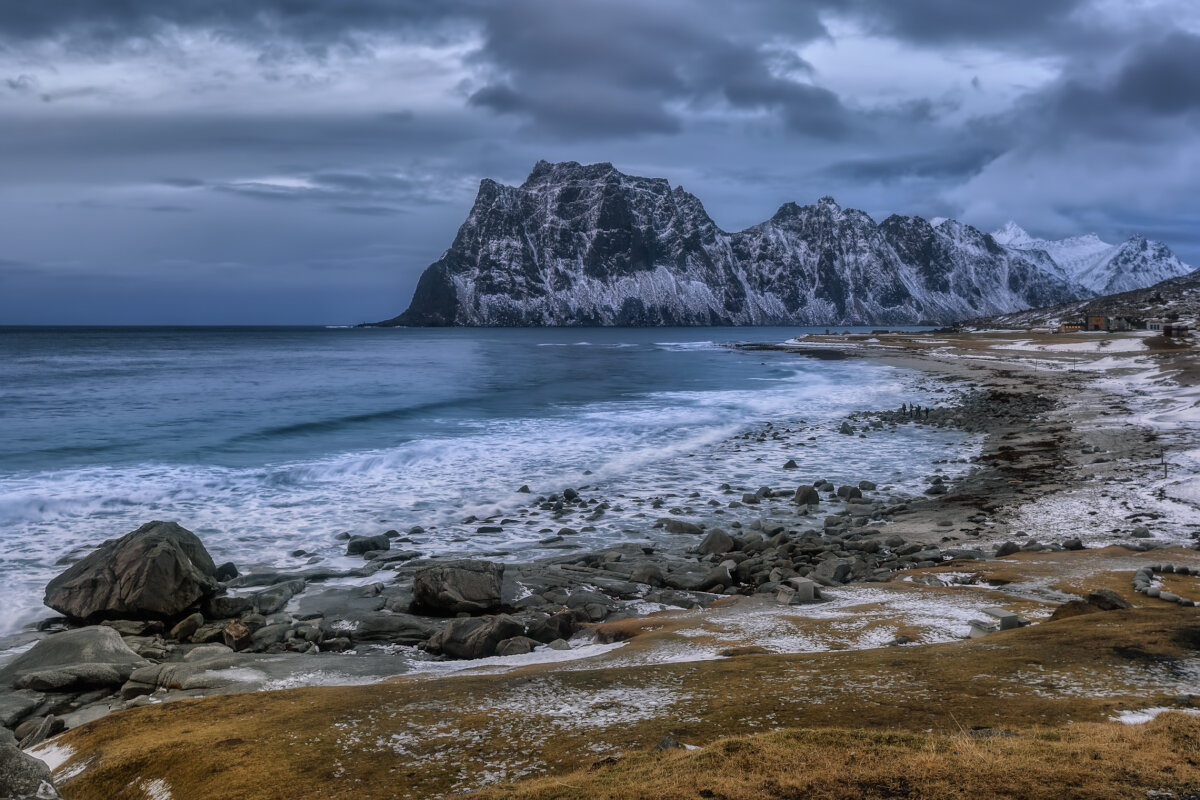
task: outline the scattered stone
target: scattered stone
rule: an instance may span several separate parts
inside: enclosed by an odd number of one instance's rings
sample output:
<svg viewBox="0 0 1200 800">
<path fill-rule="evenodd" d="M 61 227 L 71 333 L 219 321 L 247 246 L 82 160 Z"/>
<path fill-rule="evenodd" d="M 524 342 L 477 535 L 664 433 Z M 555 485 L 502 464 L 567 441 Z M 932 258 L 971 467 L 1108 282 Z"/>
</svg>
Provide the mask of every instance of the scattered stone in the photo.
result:
<svg viewBox="0 0 1200 800">
<path fill-rule="evenodd" d="M 169 637 L 178 641 L 186 641 L 205 623 L 205 619 L 202 614 L 197 612 L 186 617 L 174 626 L 169 633 Z"/>
<path fill-rule="evenodd" d="M 390 549 L 390 539 L 385 533 L 372 536 L 351 536 L 347 542 L 346 555 L 348 556 L 363 555 L 370 551 L 381 550 L 385 551 Z"/>
<path fill-rule="evenodd" d="M 735 549 L 735 542 L 729 535 L 719 528 L 714 528 L 707 535 L 698 547 L 698 551 L 703 555 L 724 554 L 730 552 Z"/>
<path fill-rule="evenodd" d="M 797 469 L 799 468 L 797 463 L 794 459 L 790 459 L 781 467 L 784 469 Z"/>
<path fill-rule="evenodd" d="M 697 535 L 703 532 L 703 528 L 696 524 L 673 518 L 664 518 L 662 521 L 665 529 L 668 533 L 675 534 L 690 534 Z"/>
<path fill-rule="evenodd" d="M 639 566 L 631 573 L 630 580 L 636 583 L 648 584 L 649 586 L 660 587 L 664 585 L 664 575 L 662 569 L 656 564 L 648 563 Z"/>
<path fill-rule="evenodd" d="M 808 506 L 815 506 L 820 504 L 820 496 L 816 488 L 812 486 L 799 486 L 796 491 L 793 499 L 796 504 Z"/>
<path fill-rule="evenodd" d="M 995 554 L 996 557 L 1005 557 L 1017 553 L 1021 551 L 1021 547 L 1012 541 L 1006 542 L 997 547 Z"/>
<path fill-rule="evenodd" d="M 673 750 L 681 750 L 686 748 L 672 736 L 668 734 L 661 739 L 651 750 L 654 752 Z"/>
<path fill-rule="evenodd" d="M 525 636 L 517 636 L 512 638 L 501 641 L 496 648 L 496 655 L 501 656 L 506 656 L 526 654 L 533 651 L 539 643 L 535 640 Z"/>
<path fill-rule="evenodd" d="M 222 632 L 222 636 L 224 645 L 235 651 L 239 651 L 249 648 L 253 642 L 251 629 L 241 621 L 236 620 L 232 620 L 223 627 Z"/>
</svg>

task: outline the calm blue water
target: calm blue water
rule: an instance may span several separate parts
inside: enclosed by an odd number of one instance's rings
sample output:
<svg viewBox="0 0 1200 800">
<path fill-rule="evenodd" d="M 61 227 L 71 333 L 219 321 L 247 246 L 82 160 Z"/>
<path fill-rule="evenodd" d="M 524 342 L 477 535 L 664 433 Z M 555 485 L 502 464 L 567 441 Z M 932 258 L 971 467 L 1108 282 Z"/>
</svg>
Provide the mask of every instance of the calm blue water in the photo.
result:
<svg viewBox="0 0 1200 800">
<path fill-rule="evenodd" d="M 780 353 L 746 353 L 722 345 L 736 341 L 783 342 L 799 329 L 468 330 L 452 329 L 0 329 L 0 581 L 5 597 L 0 634 L 39 615 L 41 588 L 60 568 L 54 560 L 155 519 L 174 519 L 200 535 L 218 560 L 293 566 L 303 564 L 287 554 L 302 547 L 340 565 L 338 532 L 369 533 L 420 525 L 428 529 L 410 545 L 427 552 L 529 552 L 545 534 L 541 523 L 506 527 L 504 534 L 478 535 L 464 517 L 514 512 L 531 498 L 514 491 L 527 483 L 536 495 L 580 485 L 620 506 L 579 539 L 586 547 L 651 533 L 646 499 L 671 492 L 700 508 L 724 481 L 753 488 L 816 479 L 882 479 L 913 487 L 934 461 L 962 453 L 959 434 L 907 431 L 861 439 L 835 435 L 833 422 L 854 409 L 930 402 L 915 374 L 855 361 L 817 361 Z M 734 437 L 768 423 L 805 429 L 801 443 L 747 443 Z M 778 468 L 786 458 L 797 458 L 802 470 L 785 474 Z"/>
</svg>

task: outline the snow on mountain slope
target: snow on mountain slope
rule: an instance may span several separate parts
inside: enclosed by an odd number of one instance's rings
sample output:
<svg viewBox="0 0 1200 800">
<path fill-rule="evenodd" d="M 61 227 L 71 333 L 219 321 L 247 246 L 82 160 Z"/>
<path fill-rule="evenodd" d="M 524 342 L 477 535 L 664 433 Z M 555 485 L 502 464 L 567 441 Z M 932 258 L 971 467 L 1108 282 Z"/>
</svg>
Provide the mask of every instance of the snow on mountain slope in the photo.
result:
<svg viewBox="0 0 1200 800">
<path fill-rule="evenodd" d="M 1120 245 L 1112 245 L 1091 234 L 1057 240 L 1035 239 L 1014 222 L 1010 222 L 991 234 L 995 241 L 1008 248 L 1036 258 L 1039 251 L 1050 258 L 1046 268 L 1057 267 L 1056 274 L 1068 281 L 1080 284 L 1091 292 L 1102 295 L 1138 289 L 1190 272 L 1191 268 L 1180 261 L 1166 245 L 1136 235 Z"/>
<path fill-rule="evenodd" d="M 844 209 L 828 196 L 807 207 L 788 202 L 768 221 L 736 233 L 721 231 L 694 196 L 664 180 L 625 175 L 609 164 L 541 163 L 519 188 L 483 180 L 473 207 L 450 248 L 422 274 L 408 311 L 380 325 L 581 326 L 593 325 L 936 324 L 1078 299 L 1088 293 L 1066 278 L 1045 252 L 1002 246 L 991 236 L 950 219 L 934 226 L 919 217 L 890 217 L 879 225 L 863 211 Z"/>
</svg>

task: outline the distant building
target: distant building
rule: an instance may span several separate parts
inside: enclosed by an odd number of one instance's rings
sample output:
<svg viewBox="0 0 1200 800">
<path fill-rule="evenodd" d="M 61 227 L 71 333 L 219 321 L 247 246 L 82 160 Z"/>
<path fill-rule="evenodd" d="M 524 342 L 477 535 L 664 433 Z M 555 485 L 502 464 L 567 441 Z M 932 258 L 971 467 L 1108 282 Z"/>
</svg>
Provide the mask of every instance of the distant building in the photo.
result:
<svg viewBox="0 0 1200 800">
<path fill-rule="evenodd" d="M 1164 319 L 1158 318 L 1152 318 L 1147 320 L 1146 324 L 1148 330 L 1161 332 L 1165 324 L 1169 324 Z"/>
<path fill-rule="evenodd" d="M 1085 329 L 1089 331 L 1129 331 L 1141 327 L 1141 320 L 1133 317 L 1121 316 L 1090 315 L 1086 317 Z"/>
<path fill-rule="evenodd" d="M 1067 322 L 1060 324 L 1058 330 L 1060 333 L 1065 332 L 1077 332 L 1085 330 L 1085 322 L 1075 321 L 1073 322 Z"/>
<path fill-rule="evenodd" d="M 1173 323 L 1164 323 L 1162 327 L 1162 335 L 1168 337 L 1187 337 L 1190 333 L 1190 328 L 1187 324 Z"/>
</svg>

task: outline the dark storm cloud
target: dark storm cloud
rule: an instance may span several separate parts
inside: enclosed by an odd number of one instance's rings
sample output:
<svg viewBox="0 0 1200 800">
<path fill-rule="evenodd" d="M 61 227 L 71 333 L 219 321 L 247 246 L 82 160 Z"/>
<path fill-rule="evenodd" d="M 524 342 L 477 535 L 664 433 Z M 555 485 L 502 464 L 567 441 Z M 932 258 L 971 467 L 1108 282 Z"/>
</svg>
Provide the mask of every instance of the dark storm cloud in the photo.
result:
<svg viewBox="0 0 1200 800">
<path fill-rule="evenodd" d="M 337 0 L 170 0 L 56 0 L 52 2 L 7 2 L 0 18 L 0 39 L 11 41 L 64 37 L 98 46 L 117 44 L 130 39 L 155 37 L 167 26 L 213 29 L 227 35 L 259 38 L 288 37 L 320 43 L 352 33 L 433 23 L 453 17 L 474 3 L 451 0 Z"/>
<path fill-rule="evenodd" d="M 403 115 L 362 112 L 333 115 L 300 111 L 266 114 L 243 110 L 165 114 L 111 110 L 87 116 L 87 125 L 63 125 L 60 120 L 26 113 L 10 114 L 0 128 L 0 153 L 26 158 L 47 157 L 68 161 L 130 155 L 145 159 L 157 154 L 244 153 L 271 158 L 271 163 L 316 154 L 356 154 L 360 157 L 453 146 L 481 134 L 458 119 L 428 115 L 419 118 Z M 174 180 L 189 180 L 192 176 L 169 176 Z M 20 172 L 21 164 L 11 166 Z"/>
<path fill-rule="evenodd" d="M 1051 146 L 1065 137 L 1120 139 L 1145 143 L 1163 136 L 1176 136 L 1175 121 L 1200 113 L 1200 35 L 1178 31 L 1156 40 L 1142 43 L 1130 50 L 1114 68 L 1099 74 L 1093 69 L 1079 69 L 1043 90 L 1032 94 L 1010 115 L 1013 126 L 1034 124 L 1039 135 Z"/>
<path fill-rule="evenodd" d="M 878 182 L 884 183 L 909 178 L 938 179 L 962 179 L 978 173 L 989 163 L 1001 154 L 1002 150 L 979 148 L 968 144 L 958 149 L 947 149 L 934 152 L 913 153 L 840 161 L 821 171 L 820 174 L 843 180 Z"/>
<path fill-rule="evenodd" d="M 470 103 L 501 113 L 522 115 L 535 126 L 565 137 L 613 137 L 654 133 L 677 133 L 683 128 L 679 107 L 705 108 L 722 103 L 734 109 L 778 112 L 790 131 L 820 137 L 838 136 L 846 131 L 849 118 L 836 94 L 811 84 L 812 67 L 785 47 L 767 46 L 766 40 L 777 38 L 799 44 L 826 35 L 815 3 L 791 3 L 781 15 L 782 5 L 760 2 L 748 4 L 736 22 L 706 3 L 581 2 L 565 4 L 548 0 L 524 0 L 518 3 L 496 4 L 484 16 L 484 40 L 475 60 L 493 69 L 495 76 L 471 95 Z"/>
<path fill-rule="evenodd" d="M 861 19 L 871 30 L 910 41 L 931 44 L 950 42 L 982 43 L 1000 40 L 1014 40 L 1026 45 L 1033 44 L 1044 35 L 1058 36 L 1062 34 L 1061 26 L 1077 11 L 1088 4 L 1088 0 L 1005 0 L 1001 2 L 970 0 L 850 0 L 846 7 L 847 12 Z"/>
</svg>

